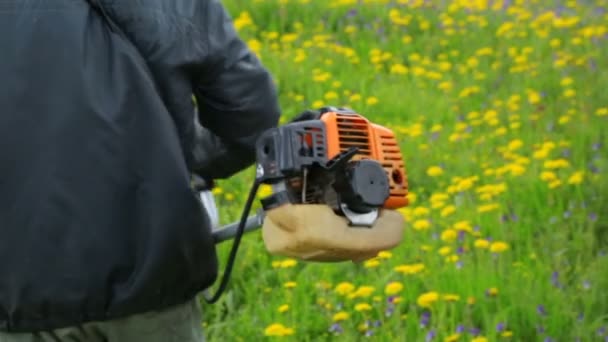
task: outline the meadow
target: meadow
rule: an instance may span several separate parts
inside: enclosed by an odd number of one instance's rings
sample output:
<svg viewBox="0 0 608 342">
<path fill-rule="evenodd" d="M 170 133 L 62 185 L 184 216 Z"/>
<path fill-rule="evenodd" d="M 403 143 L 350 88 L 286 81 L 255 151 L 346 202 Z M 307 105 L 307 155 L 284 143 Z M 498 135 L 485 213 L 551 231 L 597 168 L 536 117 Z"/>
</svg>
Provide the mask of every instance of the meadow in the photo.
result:
<svg viewBox="0 0 608 342">
<path fill-rule="evenodd" d="M 305 109 L 328 105 L 347 106 L 396 132 L 406 164 L 410 189 L 410 206 L 400 210 L 406 220 L 403 244 L 363 263 L 317 264 L 267 254 L 259 230 L 244 237 L 228 289 L 218 304 L 204 305 L 203 328 L 211 341 L 608 341 L 608 161 L 606 131 L 608 120 L 608 1 L 492 0 L 224 0 L 239 33 L 276 78 L 285 122 Z M 238 220 L 255 172 L 251 168 L 230 179 L 219 181 L 215 193 L 223 223 Z M 220 245 L 220 266 L 223 270 L 231 242 Z"/>
</svg>

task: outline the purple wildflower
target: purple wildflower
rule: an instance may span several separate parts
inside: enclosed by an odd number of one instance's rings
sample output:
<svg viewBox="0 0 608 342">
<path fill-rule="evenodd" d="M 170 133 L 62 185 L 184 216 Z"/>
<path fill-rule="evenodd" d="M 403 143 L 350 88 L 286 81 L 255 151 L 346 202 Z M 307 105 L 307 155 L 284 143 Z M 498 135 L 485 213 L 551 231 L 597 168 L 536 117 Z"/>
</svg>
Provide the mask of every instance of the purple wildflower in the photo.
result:
<svg viewBox="0 0 608 342">
<path fill-rule="evenodd" d="M 347 13 L 347 17 L 353 17 L 357 15 L 358 14 L 358 10 L 353 8 L 354 9 L 349 10 Z"/>
<path fill-rule="evenodd" d="M 458 241 L 463 241 L 466 236 L 466 235 L 465 231 L 461 230 L 459 230 L 458 233 Z"/>
<path fill-rule="evenodd" d="M 590 213 L 588 216 L 589 220 L 592 221 L 596 221 L 597 219 L 597 214 L 595 213 Z"/>
<path fill-rule="evenodd" d="M 559 288 L 561 287 L 559 281 L 559 273 L 556 271 L 555 270 L 552 274 L 551 281 L 552 285 L 555 287 Z"/>
<path fill-rule="evenodd" d="M 602 147 L 602 143 L 601 142 L 597 142 L 592 145 L 592 149 L 593 151 L 597 151 Z"/>
<path fill-rule="evenodd" d="M 392 315 L 394 312 L 394 305 L 393 307 L 392 305 L 388 307 L 385 311 L 385 316 L 388 317 L 392 316 Z"/>
<path fill-rule="evenodd" d="M 598 336 L 604 336 L 605 332 L 606 332 L 606 328 L 604 327 L 600 327 L 602 328 L 598 328 L 597 333 Z"/>
<path fill-rule="evenodd" d="M 435 331 L 434 330 L 430 330 L 427 334 L 425 340 L 427 342 L 428 342 L 434 339 L 436 335 Z"/>
<path fill-rule="evenodd" d="M 382 324 L 383 323 L 379 320 L 377 320 L 373 322 L 373 326 L 376 327 L 380 327 Z"/>
<path fill-rule="evenodd" d="M 572 215 L 573 214 L 569 211 L 565 211 L 563 215 L 564 218 L 567 219 L 571 217 Z"/>
<path fill-rule="evenodd" d="M 456 333 L 460 334 L 464 332 L 465 331 L 465 327 L 461 324 L 459 324 L 456 328 Z"/>
<path fill-rule="evenodd" d="M 577 318 L 578 321 L 583 321 L 584 317 L 584 313 L 581 312 L 581 314 L 580 312 Z"/>
<path fill-rule="evenodd" d="M 336 333 L 342 333 L 343 331 L 342 327 L 341 326 L 339 323 L 333 323 L 329 329 L 329 332 Z"/>
<path fill-rule="evenodd" d="M 497 332 L 501 332 L 505 330 L 505 324 L 502 322 L 501 322 L 497 324 L 496 328 Z"/>
<path fill-rule="evenodd" d="M 460 269 L 463 268 L 464 264 L 462 260 L 460 260 L 456 262 L 456 269 Z"/>
<path fill-rule="evenodd" d="M 474 327 L 469 329 L 469 333 L 474 336 L 478 336 L 480 333 L 481 332 L 479 328 L 476 328 Z"/>
<path fill-rule="evenodd" d="M 430 322 L 431 315 L 429 311 L 424 311 L 426 312 L 423 312 L 421 317 L 420 322 L 421 327 L 427 327 Z"/>
<path fill-rule="evenodd" d="M 547 337 L 542 341 L 547 342 L 554 342 L 554 341 L 551 337 Z"/>
<path fill-rule="evenodd" d="M 571 156 L 571 152 L 570 149 L 563 149 L 561 155 L 565 158 L 569 158 Z"/>
<path fill-rule="evenodd" d="M 369 337 L 373 335 L 373 330 L 367 330 L 365 334 L 366 337 Z"/>
<path fill-rule="evenodd" d="M 547 312 L 544 306 L 542 304 L 537 306 L 537 310 L 538 314 L 542 316 L 546 316 L 547 314 Z"/>
<path fill-rule="evenodd" d="M 537 330 L 539 334 L 543 334 L 545 331 L 544 326 L 542 324 L 538 324 L 540 325 L 537 325 Z"/>
</svg>

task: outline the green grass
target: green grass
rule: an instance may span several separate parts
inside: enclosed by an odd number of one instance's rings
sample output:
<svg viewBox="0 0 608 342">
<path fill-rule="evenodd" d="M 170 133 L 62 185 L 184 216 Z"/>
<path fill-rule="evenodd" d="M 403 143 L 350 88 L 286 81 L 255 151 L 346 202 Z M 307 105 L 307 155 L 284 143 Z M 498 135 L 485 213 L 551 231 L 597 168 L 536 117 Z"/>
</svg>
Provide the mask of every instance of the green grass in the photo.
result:
<svg viewBox="0 0 608 342">
<path fill-rule="evenodd" d="M 218 304 L 204 306 L 204 328 L 210 340 L 355 341 L 369 339 L 376 341 L 423 341 L 432 330 L 437 341 L 450 336 L 460 341 L 481 340 L 543 341 L 549 337 L 556 341 L 605 341 L 600 328 L 608 326 L 608 226 L 606 129 L 608 125 L 608 53 L 608 16 L 597 9 L 608 6 L 607 1 L 512 1 L 510 7 L 493 9 L 491 1 L 428 1 L 432 6 L 416 6 L 424 1 L 251 1 L 224 0 L 244 39 L 251 44 L 276 79 L 285 120 L 305 109 L 325 105 L 346 105 L 396 132 L 406 161 L 413 204 L 401 211 L 406 218 L 404 242 L 375 264 L 322 264 L 298 262 L 293 268 L 272 267 L 285 258 L 267 254 L 259 230 L 244 237 L 229 288 Z M 220 180 L 217 198 L 223 222 L 238 220 L 254 171 L 250 169 L 229 180 Z M 352 298 L 336 293 L 336 286 L 343 282 L 375 288 L 371 295 Z M 477 238 L 506 243 L 510 248 L 498 254 L 474 246 Z M 398 303 L 390 304 L 384 290 L 389 281 L 403 284 Z M 284 337 L 264 336 L 265 328 L 276 322 L 294 330 Z M 422 263 L 425 271 L 405 275 L 394 270 L 398 265 Z M 435 291 L 440 298 L 428 308 L 418 305 L 419 295 Z M 439 237 L 447 229 L 465 229 L 460 239 L 445 242 Z M 348 312 L 348 319 L 338 322 L 341 333 L 331 332 L 334 313 Z M 220 245 L 221 267 L 225 264 L 231 242 Z M 476 190 L 488 185 L 498 193 L 485 198 Z M 441 166 L 443 174 L 432 176 L 426 173 L 431 166 Z M 357 303 L 368 303 L 373 309 L 360 312 L 354 309 Z M 550 171 L 550 162 L 561 159 L 568 163 Z M 583 171 L 582 182 L 568 182 L 577 171 Z M 488 8 L 465 8 L 462 3 L 488 4 Z M 428 229 L 414 229 L 421 219 L 430 221 Z M 490 212 L 477 211 L 483 204 L 496 204 Z M 431 202 L 432 195 L 447 194 L 447 200 Z M 315 72 L 328 73 L 325 81 L 315 81 Z M 511 338 L 496 330 L 499 324 L 512 334 Z M 454 206 L 453 214 L 440 215 L 446 206 Z M 445 293 L 459 296 L 456 301 L 444 301 Z M 511 29 L 499 35 L 506 22 L 514 23 Z M 394 73 L 398 65 L 407 67 L 407 73 Z M 452 249 L 445 256 L 438 253 L 444 245 Z M 296 288 L 283 288 L 289 280 L 297 283 Z M 563 6 L 560 15 L 544 15 Z M 277 311 L 282 304 L 290 306 L 286 312 Z M 572 78 L 572 84 L 562 84 L 563 78 Z M 487 295 L 490 288 L 497 289 L 496 295 Z M 563 18 L 578 18 L 569 24 Z M 538 153 L 544 143 L 550 148 Z M 248 12 L 251 22 L 242 19 Z M 295 38 L 288 43 L 282 37 Z M 378 103 L 367 102 L 372 96 Z"/>
</svg>

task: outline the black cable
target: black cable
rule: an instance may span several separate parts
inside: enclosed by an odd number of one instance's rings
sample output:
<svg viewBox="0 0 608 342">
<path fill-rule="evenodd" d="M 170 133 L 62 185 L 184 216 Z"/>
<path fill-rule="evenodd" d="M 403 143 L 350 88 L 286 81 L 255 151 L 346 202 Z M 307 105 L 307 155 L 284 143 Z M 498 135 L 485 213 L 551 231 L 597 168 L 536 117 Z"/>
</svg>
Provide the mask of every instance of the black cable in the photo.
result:
<svg viewBox="0 0 608 342">
<path fill-rule="evenodd" d="M 259 180 L 256 178 L 251 189 L 240 220 L 231 250 L 220 285 L 216 293 L 212 296 L 208 296 L 206 292 L 203 295 L 206 301 L 211 304 L 216 302 L 224 291 L 227 285 L 234 263 L 241 239 L 244 234 L 244 229 L 252 206 L 260 184 Z"/>
</svg>

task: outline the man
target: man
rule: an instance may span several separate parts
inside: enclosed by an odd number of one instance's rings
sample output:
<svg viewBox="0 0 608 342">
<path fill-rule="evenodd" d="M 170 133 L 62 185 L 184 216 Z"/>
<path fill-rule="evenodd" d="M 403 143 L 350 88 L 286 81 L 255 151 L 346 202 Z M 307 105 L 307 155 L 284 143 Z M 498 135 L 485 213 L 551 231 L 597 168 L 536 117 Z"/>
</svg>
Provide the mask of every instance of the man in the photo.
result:
<svg viewBox="0 0 608 342">
<path fill-rule="evenodd" d="M 277 125 L 280 111 L 272 77 L 238 36 L 220 0 L 4 0 L 0 5 L 0 231 L 0 342 L 43 341 L 202 341 L 197 293 L 213 284 L 217 276 L 217 261 L 208 218 L 189 183 L 193 174 L 209 180 L 229 177 L 254 163 L 254 143 L 262 131 Z M 193 94 L 197 103 L 199 127 L 194 118 Z"/>
</svg>

